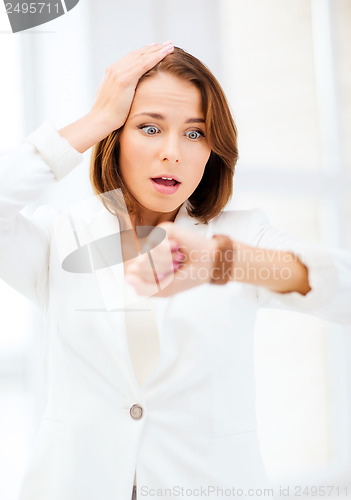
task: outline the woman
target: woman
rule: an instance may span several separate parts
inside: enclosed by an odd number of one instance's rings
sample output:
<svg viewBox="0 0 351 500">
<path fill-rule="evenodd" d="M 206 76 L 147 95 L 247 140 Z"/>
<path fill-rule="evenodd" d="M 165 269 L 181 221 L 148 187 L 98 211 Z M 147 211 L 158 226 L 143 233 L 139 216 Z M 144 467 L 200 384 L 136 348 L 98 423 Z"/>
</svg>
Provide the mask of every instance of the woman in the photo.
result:
<svg viewBox="0 0 351 500">
<path fill-rule="evenodd" d="M 4 161 L 0 182 L 1 246 L 0 255 L 1 277 L 41 307 L 46 320 L 46 360 L 48 392 L 48 403 L 21 489 L 20 500 L 112 500 L 138 498 L 215 497 L 242 496 L 261 497 L 266 480 L 257 437 L 253 352 L 253 330 L 259 305 L 291 308 L 341 322 L 350 322 L 351 258 L 346 252 L 325 250 L 273 229 L 260 210 L 222 212 L 231 196 L 233 173 L 237 158 L 236 129 L 221 88 L 209 70 L 195 58 L 168 42 L 135 50 L 108 68 L 90 113 L 59 131 L 47 121 Z M 31 219 L 19 213 L 49 185 L 65 176 L 82 160 L 82 153 L 93 145 L 90 177 L 96 196 L 70 207 L 67 213 L 41 206 Z"/>
</svg>

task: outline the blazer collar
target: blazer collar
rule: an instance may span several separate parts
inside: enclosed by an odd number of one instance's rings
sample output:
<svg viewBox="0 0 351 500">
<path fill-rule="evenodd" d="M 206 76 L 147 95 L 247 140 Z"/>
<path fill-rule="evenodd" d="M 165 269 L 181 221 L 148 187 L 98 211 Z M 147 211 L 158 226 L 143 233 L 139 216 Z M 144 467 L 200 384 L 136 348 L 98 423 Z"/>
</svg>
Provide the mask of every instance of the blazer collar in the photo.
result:
<svg viewBox="0 0 351 500">
<path fill-rule="evenodd" d="M 200 221 L 196 218 L 190 216 L 187 210 L 190 205 L 189 200 L 186 200 L 181 206 L 176 217 L 174 221 L 175 224 L 180 225 L 186 229 L 193 230 L 197 230 L 195 231 L 202 233 L 200 234 L 206 235 L 209 227 L 208 223 L 204 223 Z"/>
<path fill-rule="evenodd" d="M 97 197 L 92 197 L 95 199 L 89 199 L 84 211 L 81 214 L 88 231 L 92 237 L 91 241 L 105 235 L 111 234 L 114 232 L 119 232 L 120 226 L 117 217 L 111 214 L 100 201 L 97 201 Z M 209 227 L 209 223 L 204 223 L 193 217 L 188 215 L 189 200 L 186 200 L 181 206 L 173 223 L 183 227 L 189 230 L 195 230 L 206 236 Z"/>
</svg>

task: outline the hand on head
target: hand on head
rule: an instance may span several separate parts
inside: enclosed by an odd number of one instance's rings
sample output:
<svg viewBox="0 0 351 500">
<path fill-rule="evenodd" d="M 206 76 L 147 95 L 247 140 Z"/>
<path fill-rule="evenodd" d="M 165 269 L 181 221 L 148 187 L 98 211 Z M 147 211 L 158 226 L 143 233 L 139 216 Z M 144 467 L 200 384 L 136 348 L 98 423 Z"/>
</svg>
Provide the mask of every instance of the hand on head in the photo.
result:
<svg viewBox="0 0 351 500">
<path fill-rule="evenodd" d="M 111 132 L 121 127 L 127 119 L 135 92 L 136 87 L 141 76 L 152 68 L 174 50 L 174 45 L 169 41 L 162 44 L 154 44 L 132 51 L 110 66 L 106 69 L 104 79 L 98 89 L 95 101 L 91 110 L 91 113 L 98 115 L 110 126 Z"/>
</svg>

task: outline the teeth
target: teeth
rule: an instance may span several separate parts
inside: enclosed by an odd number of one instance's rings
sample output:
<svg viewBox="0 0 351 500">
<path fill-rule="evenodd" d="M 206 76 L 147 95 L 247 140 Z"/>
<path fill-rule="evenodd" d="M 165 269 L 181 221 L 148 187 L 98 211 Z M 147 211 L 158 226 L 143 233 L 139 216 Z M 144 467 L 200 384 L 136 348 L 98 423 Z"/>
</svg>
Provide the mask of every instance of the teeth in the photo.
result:
<svg viewBox="0 0 351 500">
<path fill-rule="evenodd" d="M 162 177 L 161 176 L 162 179 L 169 180 L 174 180 L 172 178 Z"/>
</svg>

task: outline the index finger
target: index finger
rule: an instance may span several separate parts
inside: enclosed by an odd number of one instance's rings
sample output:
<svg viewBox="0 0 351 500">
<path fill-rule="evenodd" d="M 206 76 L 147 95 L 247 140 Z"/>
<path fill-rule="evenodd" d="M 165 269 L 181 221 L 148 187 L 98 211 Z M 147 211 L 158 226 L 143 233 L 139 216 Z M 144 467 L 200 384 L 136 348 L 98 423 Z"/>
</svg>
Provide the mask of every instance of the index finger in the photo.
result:
<svg viewBox="0 0 351 500">
<path fill-rule="evenodd" d="M 138 50 L 137 54 L 143 57 L 145 56 L 146 60 L 154 63 L 154 65 L 163 58 L 174 50 L 174 45 L 171 41 L 167 41 L 162 44 L 150 45 L 142 48 Z"/>
</svg>

